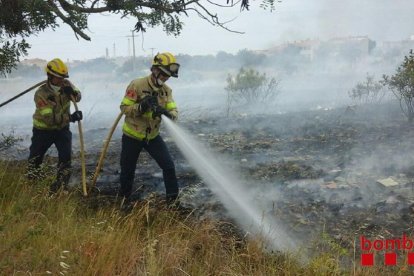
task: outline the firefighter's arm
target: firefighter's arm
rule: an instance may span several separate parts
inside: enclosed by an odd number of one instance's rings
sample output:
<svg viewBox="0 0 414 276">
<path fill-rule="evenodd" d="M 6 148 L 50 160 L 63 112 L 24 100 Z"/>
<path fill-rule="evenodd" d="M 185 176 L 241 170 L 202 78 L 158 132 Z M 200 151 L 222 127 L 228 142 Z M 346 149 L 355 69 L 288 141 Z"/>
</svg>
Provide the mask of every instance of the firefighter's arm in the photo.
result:
<svg viewBox="0 0 414 276">
<path fill-rule="evenodd" d="M 48 125 L 53 125 L 54 121 L 54 113 L 53 109 L 56 104 L 54 100 L 53 102 L 54 99 L 48 99 L 43 95 L 42 94 L 37 92 L 35 95 L 34 100 L 36 105 L 36 109 L 42 117 L 43 121 Z"/>
<path fill-rule="evenodd" d="M 167 102 L 164 107 L 167 111 L 168 111 L 172 118 L 172 120 L 176 121 L 178 118 L 178 111 L 177 106 L 172 96 L 172 91 L 168 91 L 167 96 Z"/>
<path fill-rule="evenodd" d="M 79 89 L 72 83 L 68 80 L 66 79 L 64 80 L 63 89 L 64 93 L 68 94 L 69 97 L 73 96 L 74 97 L 76 102 L 79 102 L 81 99 L 81 93 Z"/>
<path fill-rule="evenodd" d="M 125 95 L 121 103 L 120 108 L 122 112 L 123 113 L 127 115 L 134 116 L 136 116 L 137 112 L 139 108 L 139 104 L 137 102 L 137 93 L 135 89 L 131 84 L 127 88 Z"/>
</svg>

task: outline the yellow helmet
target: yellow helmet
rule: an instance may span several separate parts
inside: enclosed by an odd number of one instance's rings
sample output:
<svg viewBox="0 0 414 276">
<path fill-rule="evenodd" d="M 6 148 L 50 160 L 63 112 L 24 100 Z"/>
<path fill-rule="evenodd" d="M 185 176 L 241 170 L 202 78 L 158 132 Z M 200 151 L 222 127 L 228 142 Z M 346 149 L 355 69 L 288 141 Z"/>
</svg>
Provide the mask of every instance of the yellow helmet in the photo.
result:
<svg viewBox="0 0 414 276">
<path fill-rule="evenodd" d="M 47 73 L 60 78 L 67 78 L 69 77 L 68 72 L 68 68 L 64 62 L 60 59 L 59 58 L 55 58 L 47 63 L 47 65 L 45 69 L 46 73 Z"/>
<path fill-rule="evenodd" d="M 168 52 L 163 52 L 165 53 L 158 53 L 154 58 L 152 64 L 153 67 L 157 67 L 168 76 L 176 77 L 177 78 L 178 76 L 178 72 L 180 65 L 178 64 L 174 55 Z"/>
</svg>

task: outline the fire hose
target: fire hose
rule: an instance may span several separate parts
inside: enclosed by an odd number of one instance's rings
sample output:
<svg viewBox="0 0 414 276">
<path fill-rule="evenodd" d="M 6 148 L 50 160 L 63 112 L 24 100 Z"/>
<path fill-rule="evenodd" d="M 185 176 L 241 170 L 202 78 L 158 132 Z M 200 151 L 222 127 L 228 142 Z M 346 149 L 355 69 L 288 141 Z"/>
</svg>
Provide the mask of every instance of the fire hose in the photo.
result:
<svg viewBox="0 0 414 276">
<path fill-rule="evenodd" d="M 106 155 L 109 145 L 110 141 L 115 130 L 119 122 L 123 115 L 123 112 L 121 112 L 117 117 L 104 143 L 103 149 L 100 156 L 95 172 L 92 179 L 91 188 L 95 187 L 97 179 L 102 168 L 104 159 L 105 159 Z"/>
<path fill-rule="evenodd" d="M 45 79 L 44 81 L 42 81 L 30 87 L 24 91 L 15 96 L 8 100 L 0 104 L 0 108 L 1 107 L 7 104 L 16 99 L 32 90 L 37 87 L 47 82 Z"/>
<path fill-rule="evenodd" d="M 87 196 L 86 174 L 86 169 L 84 144 L 83 133 L 82 129 L 82 125 L 81 121 L 78 121 L 78 127 L 80 143 L 81 166 L 82 172 L 82 185 L 83 195 L 86 196 Z M 72 94 L 71 99 L 74 105 L 76 111 L 78 111 L 79 110 L 75 99 L 73 95 Z"/>
<path fill-rule="evenodd" d="M 113 134 L 119 122 L 123 115 L 122 111 L 117 117 L 104 143 L 103 149 L 100 156 L 97 166 L 94 173 L 91 185 L 91 188 L 95 187 L 97 179 L 102 168 L 104 159 L 105 159 L 109 144 Z M 167 111 L 158 107 L 153 107 L 154 112 L 160 113 L 158 114 L 160 115 L 164 115 L 171 119 L 172 118 L 171 114 Z"/>
<path fill-rule="evenodd" d="M 81 121 L 78 121 L 79 136 L 80 138 L 81 156 L 82 176 L 82 182 L 83 192 L 84 196 L 87 196 L 86 177 L 86 168 L 84 152 L 84 147 L 83 134 Z M 48 81 L 44 80 L 30 87 L 24 91 L 15 96 L 8 100 L 0 104 L 0 108 L 1 107 L 9 103 L 32 90 L 37 87 L 47 82 Z M 74 105 L 76 111 L 78 111 L 78 107 L 75 100 L 73 96 L 71 98 Z"/>
</svg>

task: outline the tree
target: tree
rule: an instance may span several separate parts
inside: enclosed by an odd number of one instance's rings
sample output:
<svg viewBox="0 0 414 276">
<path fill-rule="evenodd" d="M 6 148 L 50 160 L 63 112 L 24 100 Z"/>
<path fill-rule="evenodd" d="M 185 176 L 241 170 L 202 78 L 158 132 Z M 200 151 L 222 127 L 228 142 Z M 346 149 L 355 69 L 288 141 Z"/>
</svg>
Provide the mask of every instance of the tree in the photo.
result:
<svg viewBox="0 0 414 276">
<path fill-rule="evenodd" d="M 257 71 L 253 69 L 246 69 L 242 67 L 236 76 L 228 75 L 227 80 L 227 85 L 224 89 L 227 91 L 226 110 L 226 115 L 229 116 L 234 104 L 239 103 L 245 106 L 244 110 L 249 107 L 257 108 L 255 107 L 271 104 L 280 92 L 278 88 L 280 82 L 273 77 L 269 78 L 265 73 L 261 74 Z"/>
<path fill-rule="evenodd" d="M 78 73 L 82 72 L 83 73 L 85 72 L 89 74 L 94 73 L 103 73 L 110 72 L 114 71 L 117 67 L 117 66 L 112 60 L 104 58 L 95 58 L 97 59 L 93 59 L 82 62 L 73 67 L 73 71 L 77 72 Z"/>
<path fill-rule="evenodd" d="M 380 103 L 384 96 L 385 96 L 385 92 L 384 87 L 379 81 L 375 81 L 374 76 L 367 74 L 366 78 L 363 82 L 358 82 L 352 90 L 348 92 L 351 99 L 355 101 L 363 104 L 374 103 Z"/>
<path fill-rule="evenodd" d="M 122 17 L 131 17 L 136 19 L 135 30 L 139 32 L 145 32 L 147 28 L 153 28 L 160 25 L 167 34 L 178 36 L 183 28 L 182 17 L 187 16 L 191 13 L 199 16 L 210 23 L 230 31 L 226 26 L 225 22 L 220 21 L 218 15 L 212 11 L 212 7 L 227 8 L 240 6 L 241 10 L 249 10 L 249 0 L 227 0 L 225 4 L 220 0 L 215 1 L 191 0 L 144 0 L 140 1 L 132 0 L 0 0 L 0 75 L 11 71 L 16 65 L 22 55 L 26 55 L 30 45 L 26 42 L 25 38 L 43 31 L 48 28 L 57 29 L 61 22 L 70 26 L 76 36 L 86 40 L 92 39 L 84 32 L 88 27 L 88 15 L 99 13 L 111 13 L 118 14 Z M 261 0 L 261 8 L 274 10 L 277 0 Z"/>
<path fill-rule="evenodd" d="M 248 49 L 243 49 L 239 51 L 236 56 L 241 62 L 243 67 L 249 67 L 261 65 L 266 59 L 266 56 L 263 54 L 253 52 L 255 51 L 246 50 Z"/>
<path fill-rule="evenodd" d="M 151 65 L 151 60 L 148 60 L 148 58 L 142 57 L 137 57 L 135 61 L 132 58 L 127 60 L 117 69 L 117 73 L 122 74 L 127 77 L 130 78 L 134 76 L 136 76 L 136 72 L 142 70 L 148 70 L 149 66 L 150 63 Z"/>
<path fill-rule="evenodd" d="M 15 70 L 7 77 L 13 78 L 17 77 L 30 78 L 39 78 L 44 76 L 44 70 L 36 65 L 30 65 L 22 63 L 20 63 L 16 66 L 16 70 Z M 0 78 L 2 77 L 1 75 Z"/>
<path fill-rule="evenodd" d="M 13 132 L 8 135 L 6 135 L 2 133 L 0 135 L 1 135 L 0 142 L 0 152 L 4 151 L 8 149 L 13 146 L 19 142 L 23 140 L 23 139 L 14 135 L 14 132 Z"/>
<path fill-rule="evenodd" d="M 403 62 L 397 69 L 396 74 L 391 76 L 383 75 L 383 84 L 388 86 L 393 93 L 397 98 L 399 100 L 401 109 L 404 114 L 408 119 L 409 122 L 412 122 L 414 118 L 414 105 L 413 101 L 414 97 L 414 54 L 412 49 L 411 49 L 408 56 L 405 56 Z"/>
</svg>

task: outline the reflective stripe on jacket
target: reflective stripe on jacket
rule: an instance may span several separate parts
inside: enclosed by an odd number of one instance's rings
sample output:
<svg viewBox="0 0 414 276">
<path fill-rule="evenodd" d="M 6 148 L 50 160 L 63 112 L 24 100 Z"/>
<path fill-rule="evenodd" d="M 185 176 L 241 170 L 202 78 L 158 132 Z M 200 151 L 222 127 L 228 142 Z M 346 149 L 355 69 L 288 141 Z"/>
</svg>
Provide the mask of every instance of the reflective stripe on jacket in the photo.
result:
<svg viewBox="0 0 414 276">
<path fill-rule="evenodd" d="M 51 130 L 57 129 L 61 129 L 69 125 L 70 119 L 70 100 L 69 96 L 63 93 L 62 90 L 55 92 L 49 87 L 48 82 L 38 88 L 35 94 L 34 99 L 36 107 L 35 113 L 33 115 L 33 126 L 38 129 Z M 67 80 L 65 80 L 65 86 L 71 85 L 74 90 L 78 94 L 77 101 L 81 100 L 80 99 L 80 91 L 71 83 Z"/>
<path fill-rule="evenodd" d="M 165 84 L 162 87 L 158 88 L 152 83 L 151 75 L 146 77 L 133 80 L 128 86 L 120 107 L 121 111 L 125 114 L 125 120 L 123 126 L 123 133 L 128 136 L 140 140 L 150 140 L 155 138 L 159 133 L 161 118 L 157 117 L 153 118 L 152 112 L 147 112 L 143 113 L 139 111 L 139 102 L 146 96 L 157 96 L 158 102 L 159 105 L 169 111 L 176 120 L 178 115 L 177 107 L 172 97 L 172 91 L 170 87 Z"/>
</svg>

